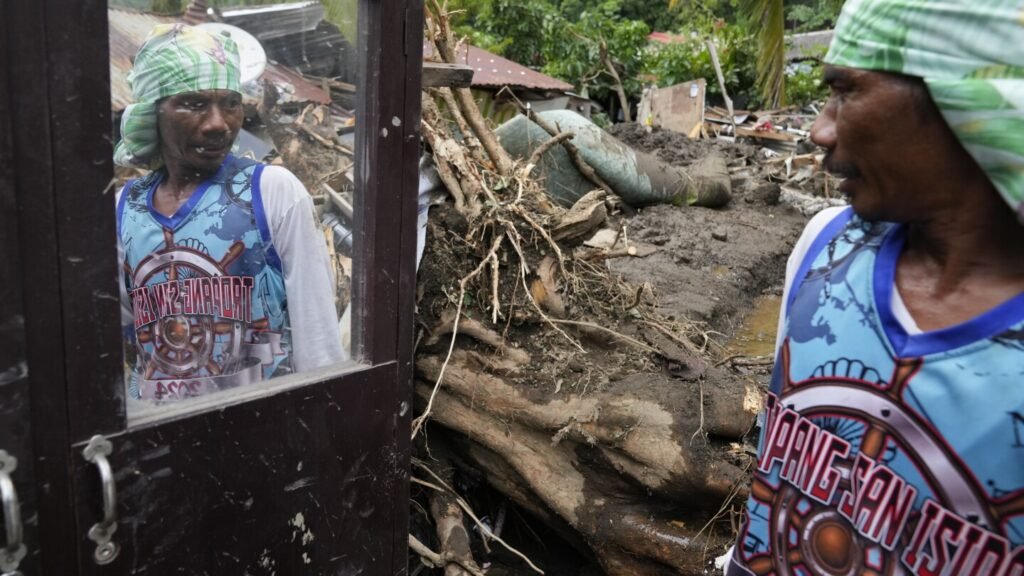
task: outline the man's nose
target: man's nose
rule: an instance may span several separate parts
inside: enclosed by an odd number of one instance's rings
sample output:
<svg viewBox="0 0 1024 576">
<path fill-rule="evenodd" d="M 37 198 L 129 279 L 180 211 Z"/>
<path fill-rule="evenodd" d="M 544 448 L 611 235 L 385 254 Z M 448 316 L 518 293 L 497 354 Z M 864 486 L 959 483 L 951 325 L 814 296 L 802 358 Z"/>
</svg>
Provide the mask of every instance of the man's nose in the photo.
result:
<svg viewBox="0 0 1024 576">
<path fill-rule="evenodd" d="M 834 104 L 829 101 L 821 113 L 817 118 L 811 128 L 811 140 L 816 144 L 827 149 L 831 149 L 835 147 L 836 141 L 836 128 Z"/>
<path fill-rule="evenodd" d="M 216 104 L 212 104 L 208 109 L 204 119 L 202 129 L 204 133 L 225 133 L 229 131 L 229 126 L 224 112 L 220 106 Z"/>
</svg>

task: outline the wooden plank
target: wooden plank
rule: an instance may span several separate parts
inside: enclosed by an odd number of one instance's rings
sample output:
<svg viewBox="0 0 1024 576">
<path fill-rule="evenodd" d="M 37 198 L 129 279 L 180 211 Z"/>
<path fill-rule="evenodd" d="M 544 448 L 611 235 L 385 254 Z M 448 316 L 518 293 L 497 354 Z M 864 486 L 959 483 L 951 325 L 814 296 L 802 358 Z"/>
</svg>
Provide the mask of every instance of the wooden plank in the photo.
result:
<svg viewBox="0 0 1024 576">
<path fill-rule="evenodd" d="M 467 88 L 471 86 L 474 73 L 473 68 L 467 65 L 432 62 L 423 62 L 422 71 L 422 78 L 423 88 L 447 87 L 452 88 Z"/>
<path fill-rule="evenodd" d="M 356 122 L 355 223 L 354 303 L 352 332 L 362 346 L 355 354 L 372 364 L 398 360 L 398 369 L 392 381 L 383 390 L 392 424 L 389 450 L 395 475 L 385 491 L 394 507 L 390 532 L 377 538 L 387 544 L 392 574 L 406 574 L 408 525 L 409 425 L 412 413 L 412 362 L 414 293 L 415 231 L 417 195 L 422 55 L 422 0 L 403 0 L 395 2 L 359 2 L 360 54 L 364 54 L 357 83 L 362 83 Z M 398 42 L 393 30 L 404 30 Z"/>
<path fill-rule="evenodd" d="M 772 131 L 765 131 L 742 127 L 737 127 L 736 132 L 738 136 L 772 140 L 783 142 L 794 142 L 800 139 L 799 138 L 790 134 Z"/>
<path fill-rule="evenodd" d="M 704 113 L 706 89 L 706 80 L 698 79 L 670 87 L 654 90 L 650 96 L 652 124 L 670 130 L 687 135 L 699 134 L 699 130 L 704 120 Z"/>
</svg>

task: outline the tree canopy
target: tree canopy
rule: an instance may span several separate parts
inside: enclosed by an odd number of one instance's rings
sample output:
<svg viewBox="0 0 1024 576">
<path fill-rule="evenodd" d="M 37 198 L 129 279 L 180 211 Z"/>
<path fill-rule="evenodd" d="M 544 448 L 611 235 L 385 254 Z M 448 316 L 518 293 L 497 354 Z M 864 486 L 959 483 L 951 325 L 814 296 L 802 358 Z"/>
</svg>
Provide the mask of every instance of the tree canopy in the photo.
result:
<svg viewBox="0 0 1024 576">
<path fill-rule="evenodd" d="M 802 98 L 813 95 L 816 84 L 799 78 L 791 92 L 785 85 L 783 33 L 831 26 L 844 0 L 746 0 L 495 0 L 449 0 L 455 31 L 471 43 L 574 84 L 578 91 L 604 103 L 614 100 L 616 81 L 609 67 L 610 62 L 630 99 L 637 99 L 644 83 L 667 85 L 698 77 L 713 79 L 715 75 L 704 41 L 712 38 L 716 44 L 730 91 L 751 104 L 775 105 L 791 96 Z M 669 44 L 650 43 L 647 38 L 651 31 L 671 32 L 677 41 Z M 719 91 L 716 82 L 709 82 L 709 91 L 714 97 Z"/>
</svg>

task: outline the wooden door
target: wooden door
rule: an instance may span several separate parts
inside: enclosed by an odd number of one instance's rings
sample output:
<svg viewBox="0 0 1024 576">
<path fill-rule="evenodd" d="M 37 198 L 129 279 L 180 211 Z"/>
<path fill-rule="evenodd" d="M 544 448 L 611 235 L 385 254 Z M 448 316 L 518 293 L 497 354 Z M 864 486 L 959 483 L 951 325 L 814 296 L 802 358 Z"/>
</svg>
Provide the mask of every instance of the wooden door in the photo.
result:
<svg viewBox="0 0 1024 576">
<path fill-rule="evenodd" d="M 0 90 L 0 574 L 18 569 L 29 574 L 37 571 L 39 559 L 39 543 L 36 525 L 35 485 L 33 475 L 30 385 L 27 373 L 24 316 L 21 283 L 13 280 L 21 276 L 21 267 L 18 232 L 18 213 L 15 193 L 17 174 L 12 147 L 14 116 L 7 88 Z M 9 28 L 4 21 L 0 21 L 0 62 L 7 62 Z M 9 87 L 7 68 L 0 65 L 0 86 Z"/>
<path fill-rule="evenodd" d="M 25 575 L 126 574 L 404 574 L 406 557 L 411 378 L 422 7 L 418 0 L 359 0 L 358 67 L 361 81 L 356 127 L 356 257 L 352 330 L 357 361 L 285 377 L 245 391 L 137 414 L 126 397 L 118 292 L 112 154 L 107 3 L 95 0 L 71 3 L 44 0 L 2 4 L 0 18 L 7 26 L 4 92 L 15 112 L 0 193 L 4 216 L 0 242 L 10 239 L 8 203 L 17 202 L 17 242 L 3 242 L 4 271 L 20 259 L 18 289 L 23 295 L 27 378 L 0 384 L 0 404 L 14 406 L 5 390 L 25 390 L 31 405 L 31 429 L 17 424 L 20 452 L 33 451 L 17 469 L 29 497 L 22 504 L 38 518 L 38 530 L 27 530 L 41 551 Z M 12 304 L 0 308 L 0 322 L 21 313 Z M 9 193 L 10 166 L 18 168 L 13 194 Z M 0 369 L 11 360 L 0 354 Z"/>
</svg>

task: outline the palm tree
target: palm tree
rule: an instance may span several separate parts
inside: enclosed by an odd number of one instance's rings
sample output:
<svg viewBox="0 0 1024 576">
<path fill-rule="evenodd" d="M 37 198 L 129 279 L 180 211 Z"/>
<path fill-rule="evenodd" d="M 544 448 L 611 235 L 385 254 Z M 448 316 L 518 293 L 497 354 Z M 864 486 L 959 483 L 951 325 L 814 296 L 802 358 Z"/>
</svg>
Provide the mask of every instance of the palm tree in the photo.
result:
<svg viewBox="0 0 1024 576">
<path fill-rule="evenodd" d="M 785 89 L 784 59 L 785 51 L 785 25 L 783 0 L 741 0 L 740 9 L 754 31 L 759 49 L 756 65 L 759 88 L 766 106 L 776 107 L 784 103 Z M 674 9 L 682 4 L 685 0 L 669 0 L 669 10 Z"/>
</svg>

